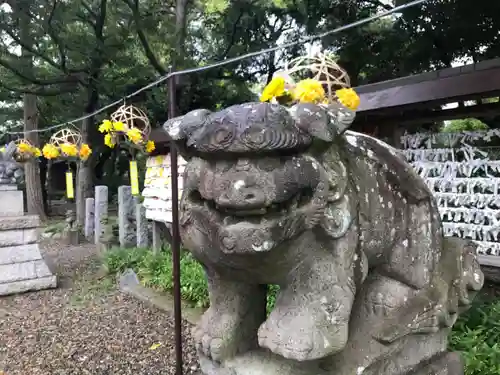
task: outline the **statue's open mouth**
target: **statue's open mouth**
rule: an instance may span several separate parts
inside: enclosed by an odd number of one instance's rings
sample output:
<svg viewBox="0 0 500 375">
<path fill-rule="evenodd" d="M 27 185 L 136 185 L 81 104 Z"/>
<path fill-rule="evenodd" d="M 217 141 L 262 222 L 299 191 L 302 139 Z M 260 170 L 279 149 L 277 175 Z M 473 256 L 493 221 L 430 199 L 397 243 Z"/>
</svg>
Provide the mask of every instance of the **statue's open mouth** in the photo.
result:
<svg viewBox="0 0 500 375">
<path fill-rule="evenodd" d="M 241 218 L 246 217 L 245 221 L 258 223 L 264 220 L 270 220 L 287 216 L 307 205 L 311 202 L 313 195 L 312 189 L 303 189 L 286 201 L 273 203 L 269 205 L 253 206 L 243 206 L 219 205 L 213 200 L 204 199 L 199 192 L 195 190 L 190 193 L 188 197 L 191 203 L 199 206 L 203 206 L 207 209 L 217 212 L 223 219 L 226 225 L 234 224 L 241 222 Z"/>
</svg>

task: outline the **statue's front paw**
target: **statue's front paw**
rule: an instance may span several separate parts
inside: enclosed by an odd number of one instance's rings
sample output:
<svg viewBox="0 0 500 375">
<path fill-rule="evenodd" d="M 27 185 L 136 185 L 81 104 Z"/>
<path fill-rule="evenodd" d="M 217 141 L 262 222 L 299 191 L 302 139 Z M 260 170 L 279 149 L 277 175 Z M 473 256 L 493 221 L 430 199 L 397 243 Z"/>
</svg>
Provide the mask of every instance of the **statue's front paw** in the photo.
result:
<svg viewBox="0 0 500 375">
<path fill-rule="evenodd" d="M 237 338 L 237 319 L 231 315 L 219 313 L 211 308 L 209 308 L 202 317 L 201 322 L 194 328 L 193 333 L 197 350 L 210 359 L 217 361 L 231 357 L 235 355 L 238 349 Z"/>
<path fill-rule="evenodd" d="M 326 317 L 318 319 L 318 314 L 310 311 L 294 311 L 283 314 L 273 311 L 266 322 L 263 323 L 259 329 L 258 336 L 259 345 L 270 350 L 274 353 L 293 360 L 302 361 L 320 359 L 338 352 L 344 348 L 348 337 L 348 322 L 340 323 L 333 322 Z"/>
</svg>

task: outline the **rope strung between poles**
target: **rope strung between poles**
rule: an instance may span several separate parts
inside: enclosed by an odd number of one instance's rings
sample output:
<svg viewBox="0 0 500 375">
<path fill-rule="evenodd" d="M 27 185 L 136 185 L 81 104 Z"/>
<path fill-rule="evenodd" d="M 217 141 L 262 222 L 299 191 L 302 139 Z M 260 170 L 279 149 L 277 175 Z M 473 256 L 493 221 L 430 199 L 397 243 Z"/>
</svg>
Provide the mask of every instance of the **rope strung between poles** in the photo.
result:
<svg viewBox="0 0 500 375">
<path fill-rule="evenodd" d="M 143 87 L 130 94 L 103 107 L 89 114 L 55 125 L 42 129 L 36 129 L 28 131 L 1 131 L 0 135 L 21 135 L 29 133 L 40 133 L 58 129 L 84 120 L 90 118 L 118 105 L 122 104 L 124 100 L 129 99 L 136 96 L 144 91 L 148 90 L 173 77 L 183 75 L 199 72 L 219 67 L 265 54 L 279 50 L 314 41 L 329 35 L 335 34 L 352 28 L 360 26 L 420 4 L 429 0 L 415 0 L 394 8 L 331 30 L 321 33 L 296 41 L 272 47 L 240 56 L 227 59 L 200 67 L 186 69 L 172 72 L 163 76 Z"/>
</svg>

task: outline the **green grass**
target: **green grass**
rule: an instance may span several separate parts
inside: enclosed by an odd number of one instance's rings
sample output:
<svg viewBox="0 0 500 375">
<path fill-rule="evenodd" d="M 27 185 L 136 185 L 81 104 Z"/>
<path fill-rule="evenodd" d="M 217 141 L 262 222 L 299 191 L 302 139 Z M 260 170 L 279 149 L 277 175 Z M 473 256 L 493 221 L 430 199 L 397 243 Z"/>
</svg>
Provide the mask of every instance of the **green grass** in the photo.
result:
<svg viewBox="0 0 500 375">
<path fill-rule="evenodd" d="M 450 349 L 462 352 L 466 365 L 466 375 L 500 375 L 500 297 L 489 294 L 486 291 L 478 297 L 469 311 L 461 316 L 450 335 Z M 105 253 L 104 264 L 109 273 L 119 273 L 131 267 L 138 275 L 142 283 L 146 286 L 163 291 L 172 291 L 172 264 L 171 253 L 168 248 L 156 254 L 147 249 L 125 249 L 115 248 Z M 181 252 L 181 292 L 184 299 L 198 307 L 208 307 L 209 301 L 206 281 L 203 269 L 199 263 L 187 252 Z M 269 312 L 274 305 L 278 287 L 273 285 L 269 287 L 267 308 Z"/>
<path fill-rule="evenodd" d="M 486 297 L 486 293 L 478 297 L 469 311 L 460 317 L 454 327 L 450 337 L 450 349 L 462 352 L 466 365 L 466 375 L 496 375 L 500 374 L 500 299 L 496 298 Z"/>
</svg>

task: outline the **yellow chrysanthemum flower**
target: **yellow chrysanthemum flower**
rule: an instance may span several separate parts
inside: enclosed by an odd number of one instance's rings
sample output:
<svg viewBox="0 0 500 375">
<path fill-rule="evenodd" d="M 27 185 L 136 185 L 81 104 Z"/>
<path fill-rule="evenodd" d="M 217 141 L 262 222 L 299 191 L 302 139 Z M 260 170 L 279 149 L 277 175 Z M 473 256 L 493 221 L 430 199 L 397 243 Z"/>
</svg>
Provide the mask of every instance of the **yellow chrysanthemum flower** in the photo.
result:
<svg viewBox="0 0 500 375">
<path fill-rule="evenodd" d="M 323 101 L 325 98 L 325 91 L 321 83 L 314 79 L 306 79 L 299 81 L 293 90 L 292 94 L 294 99 L 302 103 L 317 103 Z"/>
<path fill-rule="evenodd" d="M 65 156 L 69 157 L 73 157 L 77 156 L 78 153 L 78 149 L 76 145 L 72 143 L 67 142 L 60 145 L 61 153 Z"/>
<path fill-rule="evenodd" d="M 360 103 L 360 99 L 356 92 L 351 88 L 344 88 L 337 90 L 335 93 L 337 97 L 339 102 L 346 107 L 352 110 L 356 110 Z"/>
<path fill-rule="evenodd" d="M 145 146 L 146 152 L 150 153 L 155 150 L 155 143 L 153 141 L 149 140 L 148 140 L 146 144 L 146 148 Z"/>
<path fill-rule="evenodd" d="M 104 143 L 107 147 L 112 148 L 114 148 L 115 144 L 115 140 L 113 136 L 109 133 L 105 135 L 104 139 Z"/>
<path fill-rule="evenodd" d="M 32 152 L 32 146 L 29 144 L 25 142 L 20 142 L 17 146 L 17 151 L 22 154 L 31 154 Z"/>
<path fill-rule="evenodd" d="M 285 80 L 283 77 L 277 76 L 278 77 L 274 77 L 264 89 L 260 98 L 261 103 L 262 102 L 266 102 L 276 97 L 278 97 L 284 94 L 285 92 Z"/>
<path fill-rule="evenodd" d="M 113 122 L 113 127 L 114 131 L 120 131 L 122 132 L 126 130 L 126 126 L 123 122 L 119 121 L 117 122 Z"/>
<path fill-rule="evenodd" d="M 107 133 L 113 130 L 113 123 L 109 120 L 104 120 L 100 126 L 99 125 L 99 129 L 98 127 L 99 132 L 103 133 Z"/>
<path fill-rule="evenodd" d="M 142 134 L 140 130 L 136 128 L 133 128 L 127 131 L 127 135 L 130 141 L 136 144 L 140 143 L 142 140 Z"/>
<path fill-rule="evenodd" d="M 5 152 L 6 148 L 5 147 L 1 147 L 0 150 L 0 152 L 3 152 L 1 153 Z"/>
<path fill-rule="evenodd" d="M 40 149 L 36 147 L 35 146 L 32 150 L 34 156 L 36 157 L 40 157 L 42 154 Z"/>
<path fill-rule="evenodd" d="M 88 159 L 92 152 L 92 151 L 88 144 L 82 144 L 79 151 L 79 155 L 80 159 L 85 161 L 86 160 Z"/>
<path fill-rule="evenodd" d="M 53 159 L 57 158 L 60 154 L 58 148 L 55 146 L 51 144 L 45 144 L 42 150 L 43 156 L 47 159 Z"/>
</svg>

